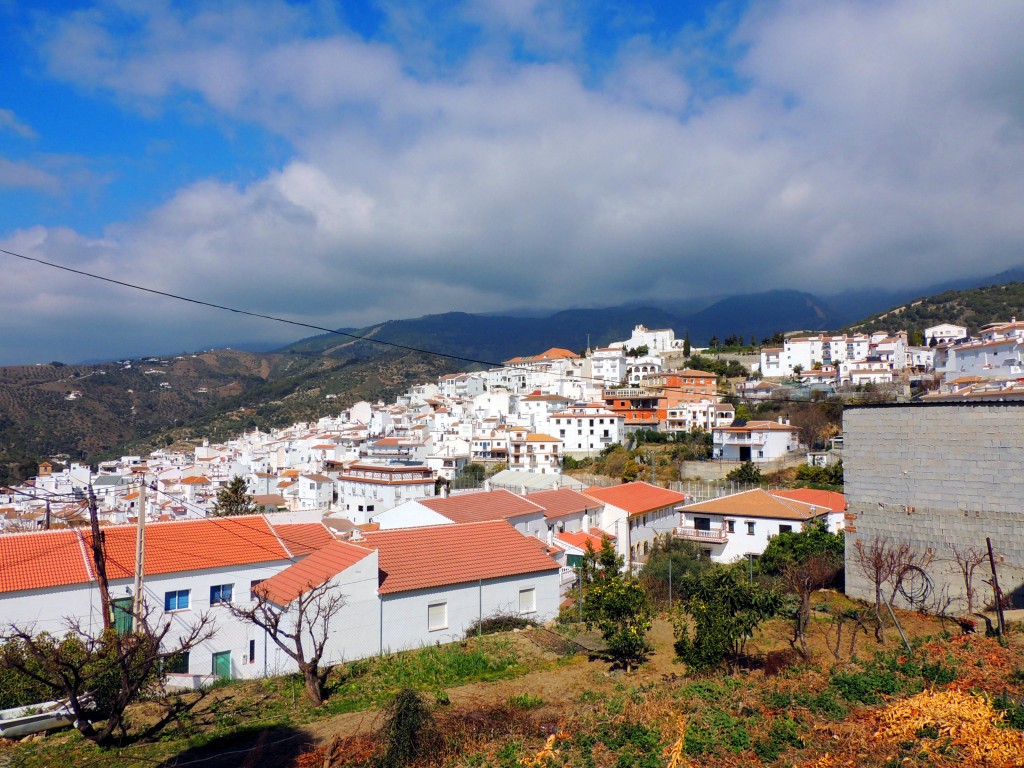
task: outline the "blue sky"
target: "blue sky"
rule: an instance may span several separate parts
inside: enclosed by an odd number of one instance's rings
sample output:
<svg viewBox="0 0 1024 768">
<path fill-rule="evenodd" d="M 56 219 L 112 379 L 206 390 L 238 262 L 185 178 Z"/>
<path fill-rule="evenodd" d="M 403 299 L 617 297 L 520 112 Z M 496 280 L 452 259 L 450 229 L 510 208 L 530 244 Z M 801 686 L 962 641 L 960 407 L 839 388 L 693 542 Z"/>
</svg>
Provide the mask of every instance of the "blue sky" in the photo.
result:
<svg viewBox="0 0 1024 768">
<path fill-rule="evenodd" d="M 1018 51 L 1024 4 L 866 0 L 832 4 L 800 0 L 736 3 L 474 1 L 470 2 L 179 2 L 132 0 L 49 4 L 0 0 L 5 52 L 0 69 L 0 248 L 211 301 L 338 328 L 433 312 L 588 306 L 790 287 L 826 294 L 848 288 L 912 286 L 1019 266 L 1024 242 L 1024 64 Z M 4 280 L 0 282 L 0 364 L 120 356 L 190 349 L 245 339 L 292 340 L 294 330 L 131 294 L 2 257 Z"/>
</svg>

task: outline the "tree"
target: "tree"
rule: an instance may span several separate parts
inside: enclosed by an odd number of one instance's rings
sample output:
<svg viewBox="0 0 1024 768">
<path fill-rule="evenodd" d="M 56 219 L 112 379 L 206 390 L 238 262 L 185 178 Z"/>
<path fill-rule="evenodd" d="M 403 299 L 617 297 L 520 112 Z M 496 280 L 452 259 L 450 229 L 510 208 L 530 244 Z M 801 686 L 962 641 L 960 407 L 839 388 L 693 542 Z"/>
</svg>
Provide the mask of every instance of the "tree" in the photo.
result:
<svg viewBox="0 0 1024 768">
<path fill-rule="evenodd" d="M 223 487 L 218 493 L 212 513 L 215 516 L 233 516 L 255 514 L 257 509 L 253 496 L 249 494 L 245 478 L 238 476 L 234 476 L 227 486 Z"/>
<path fill-rule="evenodd" d="M 646 637 L 653 623 L 653 609 L 649 595 L 635 578 L 616 574 L 603 582 L 593 585 L 586 597 L 583 608 L 584 618 L 588 623 L 598 626 L 607 645 L 609 654 L 629 672 L 633 664 L 642 661 L 652 648 Z"/>
<path fill-rule="evenodd" d="M 698 543 L 668 536 L 656 539 L 640 573 L 640 578 L 650 594 L 659 600 L 667 599 L 670 581 L 675 599 L 681 599 L 685 597 L 680 591 L 680 584 L 685 576 L 703 573 L 712 567 L 712 562 L 703 552 Z"/>
<path fill-rule="evenodd" d="M 610 537 L 603 536 L 600 549 L 595 550 L 588 540 L 586 544 L 580 567 L 580 573 L 581 581 L 586 585 L 604 584 L 621 572 L 624 566 L 624 557 L 616 553 Z"/>
<path fill-rule="evenodd" d="M 288 606 L 277 606 L 266 590 L 257 585 L 252 591 L 252 603 L 247 607 L 242 604 L 228 603 L 227 607 L 234 616 L 264 630 L 272 641 L 290 658 L 295 661 L 304 680 L 306 696 L 314 706 L 320 706 L 325 700 L 327 669 L 321 667 L 332 620 L 346 604 L 346 597 L 328 580 L 317 585 L 308 584 Z"/>
<path fill-rule="evenodd" d="M 781 598 L 775 591 L 747 581 L 742 566 L 730 568 L 717 567 L 703 574 L 686 577 L 681 584 L 686 596 L 675 619 L 675 649 L 678 656 L 692 669 L 705 669 L 714 667 L 725 661 L 731 663 L 743 654 L 746 642 L 760 623 L 776 614 L 781 606 Z"/>
<path fill-rule="evenodd" d="M 691 354 L 691 342 L 690 337 L 688 332 L 684 335 L 683 349 L 683 353 L 685 357 L 689 358 Z"/>
<path fill-rule="evenodd" d="M 964 581 L 966 602 L 967 602 L 967 614 L 974 614 L 974 604 L 975 592 L 973 585 L 974 572 L 987 558 L 987 548 L 975 547 L 948 542 L 947 547 L 951 550 L 953 560 L 959 573 Z"/>
<path fill-rule="evenodd" d="M 798 598 L 798 606 L 794 618 L 794 630 L 790 643 L 805 658 L 809 658 L 809 650 L 807 646 L 806 638 L 811 616 L 811 595 L 833 581 L 842 568 L 842 560 L 823 553 L 816 553 L 786 564 L 781 570 L 781 580 L 787 591 Z"/>
<path fill-rule="evenodd" d="M 876 536 L 869 541 L 859 540 L 854 543 L 854 565 L 861 574 L 873 587 L 875 598 L 876 640 L 880 643 L 885 643 L 885 621 L 882 608 L 885 603 L 891 601 L 910 573 L 922 570 L 930 564 L 931 552 L 919 553 L 907 544 Z M 891 587 L 891 594 L 887 599 L 884 595 L 885 586 Z"/>
<path fill-rule="evenodd" d="M 171 621 L 154 627 L 147 612 L 133 616 L 133 631 L 121 633 L 108 626 L 97 637 L 90 634 L 77 624 L 71 623 L 63 637 L 44 632 L 35 636 L 29 629 L 12 626 L 4 633 L 5 644 L 0 649 L 0 670 L 16 673 L 49 693 L 52 698 L 64 699 L 75 716 L 76 727 L 82 735 L 100 746 L 110 746 L 116 735 L 127 736 L 126 709 L 146 691 L 162 684 L 169 665 L 212 636 L 213 629 L 206 614 L 202 616 L 176 642 L 165 647 L 165 641 L 171 629 Z M 180 702 L 168 702 L 165 715 L 141 735 L 148 736 L 156 733 L 180 712 Z"/>
<path fill-rule="evenodd" d="M 763 478 L 760 469 L 750 461 L 746 461 L 739 466 L 729 472 L 726 476 L 728 480 L 741 483 L 756 484 L 760 484 Z"/>
</svg>

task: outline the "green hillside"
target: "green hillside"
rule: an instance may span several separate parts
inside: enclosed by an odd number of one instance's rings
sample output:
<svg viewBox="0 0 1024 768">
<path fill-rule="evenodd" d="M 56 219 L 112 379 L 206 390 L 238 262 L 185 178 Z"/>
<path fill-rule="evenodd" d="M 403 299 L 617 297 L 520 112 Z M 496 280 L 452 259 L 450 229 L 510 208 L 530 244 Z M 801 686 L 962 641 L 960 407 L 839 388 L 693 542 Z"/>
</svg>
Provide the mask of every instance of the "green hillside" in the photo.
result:
<svg viewBox="0 0 1024 768">
<path fill-rule="evenodd" d="M 871 332 L 881 330 L 905 329 L 915 335 L 922 333 L 925 328 L 939 324 L 948 323 L 966 326 L 970 334 L 976 334 L 981 327 L 994 322 L 1007 321 L 1014 317 L 1024 317 L 1024 282 L 1013 282 L 1001 285 L 992 285 L 966 290 L 951 290 L 932 296 L 920 298 L 871 317 L 849 326 L 845 330 L 852 332 Z"/>
</svg>

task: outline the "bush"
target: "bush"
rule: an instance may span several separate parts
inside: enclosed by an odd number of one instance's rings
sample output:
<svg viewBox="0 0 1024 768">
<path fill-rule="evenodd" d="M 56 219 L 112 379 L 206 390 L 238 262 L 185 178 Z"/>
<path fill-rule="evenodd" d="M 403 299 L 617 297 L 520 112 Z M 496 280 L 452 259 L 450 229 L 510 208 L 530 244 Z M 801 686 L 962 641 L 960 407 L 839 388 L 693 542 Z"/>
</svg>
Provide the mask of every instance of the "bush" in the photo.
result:
<svg viewBox="0 0 1024 768">
<path fill-rule="evenodd" d="M 385 752 L 379 763 L 380 768 L 402 768 L 418 760 L 429 757 L 439 749 L 440 741 L 432 713 L 421 695 L 412 689 L 404 688 L 399 691 L 388 707 L 386 719 L 381 730 L 381 736 L 385 746 Z"/>
<path fill-rule="evenodd" d="M 466 628 L 465 640 L 480 635 L 512 631 L 538 626 L 538 622 L 533 619 L 513 614 L 498 613 L 474 622 Z"/>
<path fill-rule="evenodd" d="M 763 480 L 762 474 L 759 468 L 748 460 L 729 472 L 725 477 L 729 480 L 735 482 L 751 484 L 760 484 Z"/>
</svg>

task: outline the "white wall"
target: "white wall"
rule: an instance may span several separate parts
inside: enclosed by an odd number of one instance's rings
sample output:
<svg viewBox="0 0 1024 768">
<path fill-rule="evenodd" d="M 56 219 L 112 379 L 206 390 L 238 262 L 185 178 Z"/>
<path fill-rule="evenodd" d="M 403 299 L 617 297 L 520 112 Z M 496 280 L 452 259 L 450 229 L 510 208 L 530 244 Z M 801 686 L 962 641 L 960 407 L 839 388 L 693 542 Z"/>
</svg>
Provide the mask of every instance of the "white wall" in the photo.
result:
<svg viewBox="0 0 1024 768">
<path fill-rule="evenodd" d="M 535 588 L 536 612 L 522 615 L 544 622 L 557 614 L 559 605 L 559 576 L 556 568 L 551 571 L 492 579 L 430 590 L 421 590 L 384 595 L 381 602 L 383 652 L 391 652 L 462 639 L 467 628 L 481 616 L 485 618 L 499 612 L 519 614 L 519 593 L 521 589 Z M 447 602 L 448 619 L 447 628 L 432 631 L 428 629 L 428 605 Z"/>
</svg>

